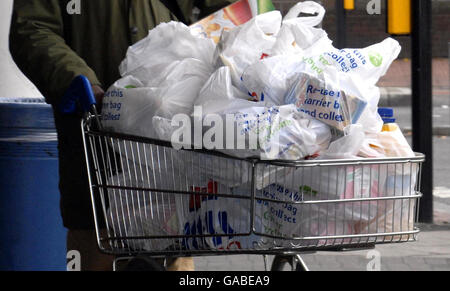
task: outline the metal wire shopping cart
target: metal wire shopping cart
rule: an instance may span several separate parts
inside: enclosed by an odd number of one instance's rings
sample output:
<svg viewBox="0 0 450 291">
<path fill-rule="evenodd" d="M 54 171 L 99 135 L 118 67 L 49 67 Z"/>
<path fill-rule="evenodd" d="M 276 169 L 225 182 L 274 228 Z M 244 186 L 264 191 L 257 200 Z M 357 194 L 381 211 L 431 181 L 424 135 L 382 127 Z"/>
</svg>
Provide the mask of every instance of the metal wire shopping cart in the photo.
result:
<svg viewBox="0 0 450 291">
<path fill-rule="evenodd" d="M 271 270 L 278 270 L 286 263 L 293 263 L 294 269 L 307 269 L 299 254 L 309 251 L 368 247 L 376 244 L 414 241 L 419 231 L 415 226 L 420 192 L 420 173 L 424 155 L 418 154 L 412 158 L 281 161 L 264 161 L 257 159 L 240 159 L 217 152 L 202 150 L 175 150 L 170 143 L 152 139 L 104 131 L 96 111 L 89 110 L 82 121 L 82 127 L 96 229 L 99 247 L 103 252 L 120 256 L 146 255 L 152 257 L 248 254 L 276 255 Z M 106 221 L 106 232 L 99 230 L 99 219 Z M 83 108 L 95 108 L 92 101 Z"/>
</svg>

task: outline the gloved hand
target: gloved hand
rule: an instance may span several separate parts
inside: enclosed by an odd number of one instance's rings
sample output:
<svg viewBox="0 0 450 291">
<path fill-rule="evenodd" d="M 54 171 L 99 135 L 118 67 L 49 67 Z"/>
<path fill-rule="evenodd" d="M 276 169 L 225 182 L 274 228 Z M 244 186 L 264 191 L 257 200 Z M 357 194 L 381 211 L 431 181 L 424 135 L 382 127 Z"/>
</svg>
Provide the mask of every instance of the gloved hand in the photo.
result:
<svg viewBox="0 0 450 291">
<path fill-rule="evenodd" d="M 97 103 L 97 107 L 101 112 L 102 102 L 103 98 L 105 93 L 103 89 L 100 86 L 96 85 L 92 85 L 92 89 Z"/>
</svg>

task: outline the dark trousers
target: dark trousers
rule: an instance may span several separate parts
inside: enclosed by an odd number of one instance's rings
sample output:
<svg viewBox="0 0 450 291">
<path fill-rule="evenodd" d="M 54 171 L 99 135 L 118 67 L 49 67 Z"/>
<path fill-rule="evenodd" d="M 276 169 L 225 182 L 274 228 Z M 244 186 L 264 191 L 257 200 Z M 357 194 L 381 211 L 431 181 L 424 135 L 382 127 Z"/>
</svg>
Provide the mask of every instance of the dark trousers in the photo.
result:
<svg viewBox="0 0 450 291">
<path fill-rule="evenodd" d="M 87 170 L 81 131 L 81 115 L 64 115 L 60 113 L 54 108 L 54 115 L 58 138 L 59 170 L 59 187 L 61 196 L 60 205 L 64 226 L 69 229 L 94 229 L 94 222 L 91 198 L 89 188 Z M 100 215 L 100 227 L 104 227 L 104 222 L 101 220 L 103 215 Z"/>
</svg>

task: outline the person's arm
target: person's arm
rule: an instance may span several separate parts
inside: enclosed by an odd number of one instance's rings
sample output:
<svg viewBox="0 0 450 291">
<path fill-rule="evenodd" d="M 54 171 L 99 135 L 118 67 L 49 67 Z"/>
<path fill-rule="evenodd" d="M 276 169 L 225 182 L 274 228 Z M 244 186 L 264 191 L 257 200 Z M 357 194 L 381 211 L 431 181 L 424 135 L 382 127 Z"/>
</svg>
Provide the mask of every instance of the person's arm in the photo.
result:
<svg viewBox="0 0 450 291">
<path fill-rule="evenodd" d="M 10 46 L 13 57 L 25 74 L 34 82 L 44 95 L 49 103 L 54 104 L 58 104 L 59 100 L 67 89 L 74 78 L 79 75 L 85 75 L 90 81 L 97 96 L 102 96 L 102 92 L 101 85 L 93 70 L 89 68 L 85 61 L 78 56 L 66 43 L 64 39 L 64 33 L 62 13 L 66 13 L 65 7 L 60 7 L 60 1 L 56 0 L 15 0 L 10 40 L 11 44 Z"/>
</svg>

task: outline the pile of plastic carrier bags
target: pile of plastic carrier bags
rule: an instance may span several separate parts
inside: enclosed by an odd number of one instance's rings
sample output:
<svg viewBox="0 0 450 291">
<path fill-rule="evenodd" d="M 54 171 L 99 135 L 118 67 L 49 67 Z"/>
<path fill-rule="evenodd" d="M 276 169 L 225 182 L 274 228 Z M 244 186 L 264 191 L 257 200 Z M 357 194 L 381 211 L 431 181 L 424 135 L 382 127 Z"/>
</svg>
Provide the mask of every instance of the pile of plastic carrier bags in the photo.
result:
<svg viewBox="0 0 450 291">
<path fill-rule="evenodd" d="M 173 176 L 152 185 L 129 174 L 133 161 L 123 162 L 125 176 L 120 178 L 137 187 L 171 189 L 180 177 L 190 176 L 193 182 L 183 188 L 211 194 L 190 201 L 182 195 L 159 194 L 166 198 L 159 200 L 157 193 L 146 200 L 144 192 L 134 193 L 134 199 L 127 199 L 125 192 L 110 198 L 110 212 L 124 218 L 113 225 L 114 230 L 126 229 L 126 235 L 203 235 L 207 237 L 184 239 L 184 249 L 201 249 L 254 248 L 272 237 L 285 238 L 379 232 L 378 225 L 383 225 L 383 233 L 396 230 L 390 224 L 394 217 L 386 217 L 386 213 L 400 212 L 395 204 L 384 201 L 322 206 L 294 202 L 330 199 L 377 197 L 380 189 L 388 187 L 391 170 L 381 167 L 281 167 L 258 165 L 254 180 L 251 174 L 251 164 L 244 161 L 248 158 L 289 161 L 397 157 L 414 157 L 413 152 L 397 126 L 382 131 L 384 123 L 378 112 L 380 91 L 376 84 L 402 50 L 399 43 L 391 38 L 362 49 L 336 49 L 323 29 L 317 27 L 323 20 L 325 9 L 313 1 L 304 1 L 294 6 L 284 18 L 278 10 L 256 15 L 244 24 L 222 30 L 220 38 L 215 41 L 197 30 L 178 22 L 163 23 L 150 31 L 148 37 L 130 47 L 120 67 L 121 78 L 105 94 L 102 114 L 104 127 L 110 131 L 171 142 L 174 148 L 200 148 L 217 151 L 238 159 L 229 160 L 204 156 L 202 161 L 192 160 L 180 150 L 171 152 L 172 166 L 164 166 Z M 256 200 L 253 218 L 248 217 L 252 201 L 213 196 L 214 192 L 248 197 L 252 189 L 251 182 L 264 201 Z M 170 240 L 147 241 L 143 247 L 152 250 L 169 248 Z M 150 173 L 163 161 L 146 160 L 142 162 Z M 416 183 L 409 180 L 400 183 L 405 186 L 398 195 L 409 193 Z M 236 236 L 232 234 L 250 233 L 251 224 L 260 235 Z M 277 242 L 282 246 L 291 245 L 290 240 Z M 405 172 L 399 177 L 416 177 Z M 405 225 L 409 225 L 411 219 L 405 216 Z M 276 203 L 276 201 L 291 201 L 295 203 Z M 150 153 L 141 153 L 142 160 Z M 314 15 L 298 17 L 302 13 Z M 355 217 L 354 225 L 349 217 Z"/>
</svg>

